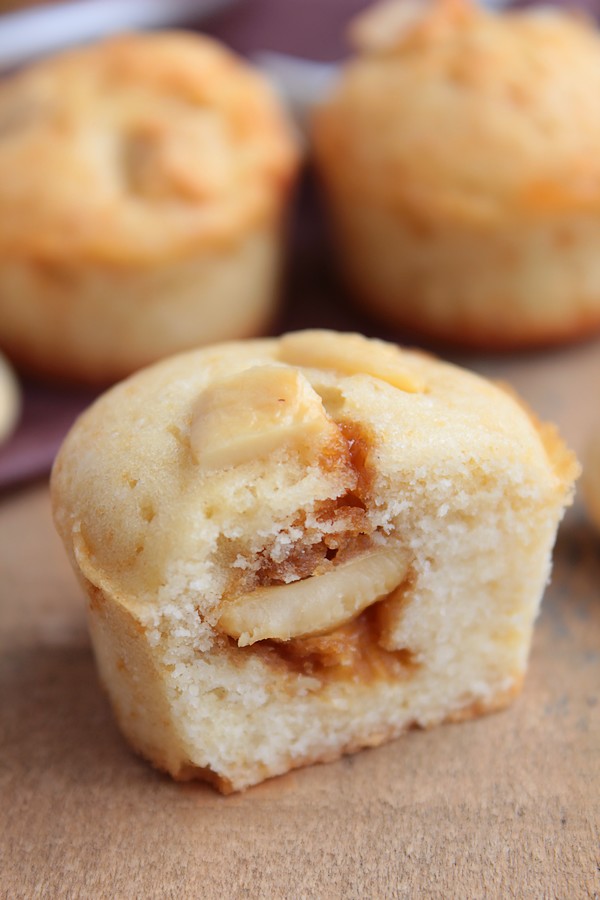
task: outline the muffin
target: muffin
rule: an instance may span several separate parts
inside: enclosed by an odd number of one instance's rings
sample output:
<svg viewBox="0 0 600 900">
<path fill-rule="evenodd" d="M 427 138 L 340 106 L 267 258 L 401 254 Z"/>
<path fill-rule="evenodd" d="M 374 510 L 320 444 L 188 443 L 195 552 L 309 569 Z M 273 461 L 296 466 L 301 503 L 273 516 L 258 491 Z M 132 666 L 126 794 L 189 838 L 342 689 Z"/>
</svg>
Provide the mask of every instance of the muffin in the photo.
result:
<svg viewBox="0 0 600 900">
<path fill-rule="evenodd" d="M 20 406 L 19 390 L 16 381 L 10 368 L 2 356 L 0 354 L 0 445 L 11 435 L 17 420 Z"/>
<path fill-rule="evenodd" d="M 504 707 L 521 688 L 534 621 L 550 568 L 551 550 L 563 508 L 569 502 L 577 464 L 551 427 L 539 425 L 509 393 L 467 372 L 420 354 L 356 335 L 310 330 L 274 339 L 230 343 L 173 357 L 141 372 L 106 393 L 77 422 L 60 451 L 51 479 L 55 522 L 88 599 L 90 631 L 100 673 L 124 735 L 137 751 L 177 779 L 208 778 L 223 792 L 239 790 L 299 766 L 382 743 L 411 727 L 462 720 Z"/>
<path fill-rule="evenodd" d="M 125 36 L 54 57 L 2 82 L 0 93 L 0 346 L 20 365 L 43 375 L 89 383 L 111 381 L 169 353 L 206 343 L 261 333 L 273 315 L 281 257 L 282 219 L 298 161 L 294 137 L 276 99 L 263 78 L 213 40 L 185 33 L 155 33 Z"/>
<path fill-rule="evenodd" d="M 600 327 L 600 36 L 583 20 L 549 9 L 495 14 L 460 0 L 439 0 L 431 3 L 388 3 L 364 14 L 352 31 L 359 55 L 346 66 L 330 97 L 316 110 L 313 120 L 315 154 L 331 215 L 340 266 L 351 291 L 370 313 L 392 326 L 435 340 L 488 349 L 511 349 L 553 344 L 586 336 Z"/>
</svg>

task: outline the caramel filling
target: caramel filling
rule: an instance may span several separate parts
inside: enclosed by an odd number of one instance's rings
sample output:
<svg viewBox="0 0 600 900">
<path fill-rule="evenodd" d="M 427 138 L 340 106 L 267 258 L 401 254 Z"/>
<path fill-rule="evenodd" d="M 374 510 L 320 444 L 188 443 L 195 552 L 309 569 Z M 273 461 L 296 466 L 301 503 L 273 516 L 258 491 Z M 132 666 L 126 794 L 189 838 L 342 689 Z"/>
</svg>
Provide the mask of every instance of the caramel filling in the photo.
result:
<svg viewBox="0 0 600 900">
<path fill-rule="evenodd" d="M 375 680 L 407 678 L 420 666 L 410 649 L 386 650 L 381 644 L 381 612 L 388 599 L 367 608 L 353 620 L 325 635 L 315 637 L 295 638 L 284 642 L 265 640 L 254 645 L 251 652 L 257 653 L 266 664 L 301 675 L 317 678 L 323 682 L 356 680 L 364 683 Z"/>
</svg>

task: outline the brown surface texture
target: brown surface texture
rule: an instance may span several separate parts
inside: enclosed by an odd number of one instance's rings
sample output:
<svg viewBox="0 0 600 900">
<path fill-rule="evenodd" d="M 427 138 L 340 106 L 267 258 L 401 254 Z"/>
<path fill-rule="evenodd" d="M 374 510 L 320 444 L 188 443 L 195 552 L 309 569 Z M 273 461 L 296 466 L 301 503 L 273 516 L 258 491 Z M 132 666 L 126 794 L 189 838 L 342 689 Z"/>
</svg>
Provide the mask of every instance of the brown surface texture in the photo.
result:
<svg viewBox="0 0 600 900">
<path fill-rule="evenodd" d="M 9 898 L 194 897 L 407 897 L 600 897 L 600 540 L 590 528 L 579 505 L 571 510 L 559 534 L 554 575 L 535 634 L 530 671 L 522 695 L 508 711 L 467 723 L 414 732 L 386 746 L 327 765 L 301 770 L 226 799 L 204 784 L 176 784 L 133 756 L 121 739 L 97 681 L 85 628 L 83 602 L 51 525 L 47 492 L 43 485 L 6 495 L 0 505 L 0 786 L 3 815 L 0 820 L 0 896 Z M 600 346 L 596 343 L 514 362 L 498 362 L 483 367 L 511 381 L 541 413 L 557 418 L 568 440 L 579 451 L 597 407 L 597 389 L 600 382 Z"/>
</svg>

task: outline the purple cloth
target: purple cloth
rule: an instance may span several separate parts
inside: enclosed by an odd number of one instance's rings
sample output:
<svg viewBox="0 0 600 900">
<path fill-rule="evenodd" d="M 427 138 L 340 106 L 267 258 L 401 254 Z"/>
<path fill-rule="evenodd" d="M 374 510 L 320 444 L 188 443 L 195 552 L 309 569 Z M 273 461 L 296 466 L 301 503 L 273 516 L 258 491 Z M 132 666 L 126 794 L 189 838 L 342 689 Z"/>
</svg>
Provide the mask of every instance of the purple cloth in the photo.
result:
<svg viewBox="0 0 600 900">
<path fill-rule="evenodd" d="M 348 49 L 343 36 L 348 22 L 357 12 L 369 5 L 368 0 L 294 0 L 246 0 L 237 6 L 211 19 L 203 29 L 222 40 L 238 52 L 248 54 L 264 50 L 281 52 L 321 61 L 335 60 L 347 55 Z"/>
</svg>

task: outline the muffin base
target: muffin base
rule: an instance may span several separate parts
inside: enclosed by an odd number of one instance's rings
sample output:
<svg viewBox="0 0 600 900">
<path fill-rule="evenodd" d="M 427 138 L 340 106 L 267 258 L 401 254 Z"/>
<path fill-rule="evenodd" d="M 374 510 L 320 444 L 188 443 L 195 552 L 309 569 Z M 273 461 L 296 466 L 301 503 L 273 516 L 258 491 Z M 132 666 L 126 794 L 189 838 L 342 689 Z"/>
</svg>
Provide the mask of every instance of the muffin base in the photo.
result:
<svg viewBox="0 0 600 900">
<path fill-rule="evenodd" d="M 470 677 L 473 690 L 465 690 L 464 672 L 454 685 L 441 673 L 429 674 L 427 662 L 411 664 L 394 676 L 363 679 L 358 672 L 327 682 L 312 696 L 308 680 L 304 700 L 293 670 L 288 677 L 251 658 L 249 666 L 236 654 L 221 661 L 216 677 L 225 684 L 239 682 L 270 697 L 265 707 L 252 710 L 247 726 L 233 715 L 233 734 L 227 732 L 227 699 L 223 695 L 222 763 L 204 766 L 195 759 L 220 753 L 201 737 L 202 715 L 182 715 L 173 692 L 190 690 L 191 664 L 181 661 L 182 686 L 172 676 L 172 666 L 164 666 L 150 633 L 133 611 L 84 580 L 89 599 L 89 627 L 102 685 L 109 696 L 121 731 L 135 752 L 178 781 L 204 780 L 226 795 L 306 765 L 330 762 L 365 748 L 376 747 L 412 729 L 466 721 L 505 708 L 521 691 L 532 626 L 528 626 L 517 643 L 512 635 L 502 653 L 502 660 L 485 661 L 483 657 L 472 660 Z M 289 751 L 282 753 L 269 746 L 283 719 L 290 730 Z M 210 695 L 210 686 L 199 678 L 190 699 L 203 704 Z M 438 623 L 431 622 L 432 640 Z M 289 704 L 297 709 L 290 718 Z M 235 758 L 229 757 L 236 742 Z"/>
<path fill-rule="evenodd" d="M 0 267 L 0 345 L 17 366 L 36 375 L 56 380 L 95 385 L 107 384 L 172 353 L 223 340 L 256 336 L 267 328 L 273 316 L 277 297 L 281 253 L 279 237 L 267 229 L 254 232 L 230 247 L 172 263 L 152 266 L 80 265 L 69 261 L 53 263 L 39 260 L 2 260 Z"/>
<path fill-rule="evenodd" d="M 415 216 L 359 201 L 337 198 L 332 203 L 339 263 L 350 290 L 360 306 L 389 325 L 431 339 L 456 346 L 505 351 L 554 345 L 586 338 L 600 330 L 600 225 L 592 217 L 566 218 L 560 221 L 504 223 L 485 227 L 461 223 L 432 224 Z"/>
<path fill-rule="evenodd" d="M 439 725 L 458 724 L 486 715 L 490 715 L 506 709 L 522 691 L 524 679 L 523 674 L 517 674 L 513 683 L 509 688 L 501 690 L 485 701 L 477 700 L 470 705 L 450 713 L 438 722 L 422 725 L 416 722 L 410 722 L 400 727 L 392 726 L 378 730 L 357 740 L 353 740 L 334 750 L 328 749 L 301 757 L 290 758 L 289 764 L 281 774 L 310 765 L 333 763 L 345 756 L 355 754 L 365 749 L 373 749 L 398 738 L 412 730 L 429 730 Z M 184 782 L 198 780 L 205 781 L 217 788 L 221 793 L 228 795 L 239 790 L 228 779 L 220 776 L 210 769 L 192 766 L 182 768 L 172 777 L 177 781 Z M 156 768 L 170 775 L 168 768 L 155 760 L 148 759 Z M 132 749 L 145 759 L 146 754 L 132 742 Z M 267 777 L 279 777 L 275 775 Z"/>
</svg>

